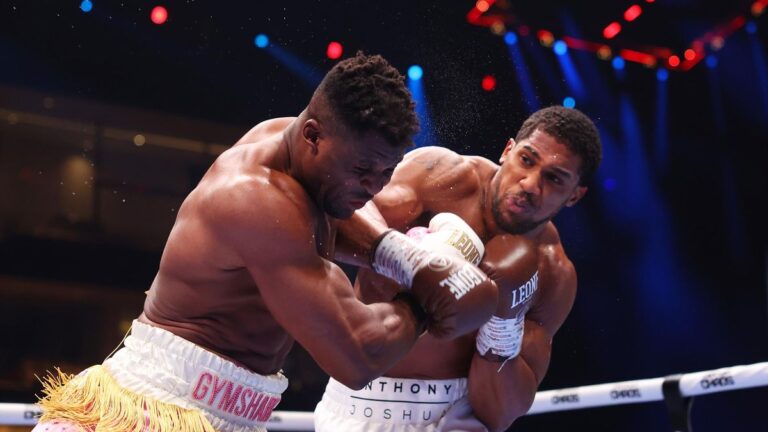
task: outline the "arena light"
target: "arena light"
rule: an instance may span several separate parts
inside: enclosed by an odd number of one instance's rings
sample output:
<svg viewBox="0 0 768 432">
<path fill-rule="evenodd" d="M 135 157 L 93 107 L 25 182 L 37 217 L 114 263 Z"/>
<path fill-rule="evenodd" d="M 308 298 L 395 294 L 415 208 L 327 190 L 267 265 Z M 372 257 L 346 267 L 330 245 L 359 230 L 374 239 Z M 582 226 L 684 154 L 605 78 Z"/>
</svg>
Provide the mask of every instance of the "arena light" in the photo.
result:
<svg viewBox="0 0 768 432">
<path fill-rule="evenodd" d="M 613 58 L 612 63 L 612 67 L 616 70 L 623 70 L 625 66 L 625 60 L 621 57 L 617 57 L 619 56 Z"/>
<path fill-rule="evenodd" d="M 745 25 L 745 29 L 748 34 L 755 34 L 757 31 L 757 25 L 754 21 L 750 21 Z"/>
<path fill-rule="evenodd" d="M 690 61 L 694 60 L 697 56 L 696 52 L 692 49 L 686 49 L 684 53 L 684 58 L 689 61 Z"/>
<path fill-rule="evenodd" d="M 551 46 L 553 44 L 554 40 L 554 36 L 550 31 L 546 30 L 540 30 L 537 32 L 537 36 L 541 44 L 547 47 Z"/>
<path fill-rule="evenodd" d="M 606 45 L 602 45 L 597 51 L 597 56 L 602 60 L 608 60 L 611 58 L 612 52 L 611 48 Z"/>
<path fill-rule="evenodd" d="M 669 66 L 674 67 L 676 67 L 680 65 L 680 58 L 677 56 L 673 55 L 668 58 L 668 62 Z"/>
<path fill-rule="evenodd" d="M 559 40 L 554 43 L 553 47 L 554 53 L 560 56 L 565 55 L 567 52 L 568 48 L 567 44 L 563 41 Z"/>
<path fill-rule="evenodd" d="M 751 12 L 755 17 L 759 16 L 764 12 L 765 8 L 765 4 L 758 0 L 753 3 L 751 7 Z"/>
<path fill-rule="evenodd" d="M 332 60 L 335 60 L 341 57 L 343 53 L 343 46 L 339 42 L 333 41 L 328 44 L 326 52 L 327 57 Z"/>
<path fill-rule="evenodd" d="M 269 44 L 269 37 L 264 34 L 258 34 L 254 39 L 254 44 L 259 48 L 266 48 Z"/>
<path fill-rule="evenodd" d="M 487 0 L 478 0 L 476 3 L 476 7 L 478 11 L 482 12 L 486 12 L 489 9 L 490 5 Z"/>
<path fill-rule="evenodd" d="M 423 69 L 418 65 L 414 65 L 410 66 L 407 73 L 409 78 L 414 81 L 417 81 L 421 79 L 423 75 Z"/>
<path fill-rule="evenodd" d="M 158 25 L 164 24 L 167 20 L 168 16 L 168 12 L 166 8 L 162 6 L 156 6 L 151 10 L 150 17 L 151 21 L 155 24 Z"/>
<path fill-rule="evenodd" d="M 84 12 L 87 13 L 91 11 L 93 7 L 93 3 L 89 0 L 83 0 L 80 4 L 79 8 Z"/>
<path fill-rule="evenodd" d="M 565 108 L 573 108 L 576 106 L 576 102 L 574 98 L 569 96 L 567 97 L 565 97 L 562 104 Z"/>
<path fill-rule="evenodd" d="M 487 76 L 484 76 L 481 82 L 481 86 L 485 91 L 489 92 L 494 90 L 496 86 L 496 80 L 494 76 L 490 75 L 485 75 Z"/>
<path fill-rule="evenodd" d="M 604 28 L 603 32 L 603 36 L 607 39 L 611 39 L 615 37 L 621 30 L 622 28 L 620 23 L 616 22 L 612 22 Z"/>
<path fill-rule="evenodd" d="M 507 32 L 504 37 L 504 40 L 507 45 L 514 45 L 518 42 L 518 37 L 516 33 L 512 32 Z"/>
<path fill-rule="evenodd" d="M 625 11 L 623 15 L 625 20 L 628 22 L 632 22 L 633 21 L 642 14 L 642 10 L 641 6 L 637 5 L 632 5 L 626 10 Z"/>
<path fill-rule="evenodd" d="M 718 62 L 718 60 L 716 56 L 711 54 L 706 57 L 706 58 L 705 62 L 707 67 L 711 69 L 713 69 L 717 66 Z"/>
<path fill-rule="evenodd" d="M 667 81 L 667 80 L 669 76 L 669 72 L 665 69 L 662 68 L 657 70 L 656 76 L 658 81 Z"/>
</svg>

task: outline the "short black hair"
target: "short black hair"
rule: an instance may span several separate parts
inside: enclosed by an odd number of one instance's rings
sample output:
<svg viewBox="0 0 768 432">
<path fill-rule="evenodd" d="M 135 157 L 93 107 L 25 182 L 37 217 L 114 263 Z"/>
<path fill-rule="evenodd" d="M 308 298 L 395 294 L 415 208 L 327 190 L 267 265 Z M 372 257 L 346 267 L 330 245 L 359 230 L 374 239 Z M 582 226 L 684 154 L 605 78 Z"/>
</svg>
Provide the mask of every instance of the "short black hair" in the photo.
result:
<svg viewBox="0 0 768 432">
<path fill-rule="evenodd" d="M 598 131 L 591 119 L 580 111 L 576 109 L 559 106 L 550 106 L 534 113 L 523 123 L 515 139 L 518 143 L 532 135 L 536 129 L 551 135 L 564 145 L 572 152 L 580 157 L 582 162 L 579 185 L 586 185 L 591 181 L 602 159 L 602 149 Z"/>
<path fill-rule="evenodd" d="M 355 56 L 344 60 L 335 65 L 326 75 L 315 92 L 313 100 L 319 97 L 327 102 L 326 107 L 331 110 L 335 120 L 344 124 L 352 131 L 360 133 L 374 132 L 380 135 L 393 146 L 408 146 L 412 144 L 412 138 L 419 130 L 419 122 L 415 112 L 415 104 L 404 82 L 404 77 L 380 55 L 366 55 L 359 50 Z M 320 113 L 311 113 L 315 115 L 323 115 Z"/>
</svg>

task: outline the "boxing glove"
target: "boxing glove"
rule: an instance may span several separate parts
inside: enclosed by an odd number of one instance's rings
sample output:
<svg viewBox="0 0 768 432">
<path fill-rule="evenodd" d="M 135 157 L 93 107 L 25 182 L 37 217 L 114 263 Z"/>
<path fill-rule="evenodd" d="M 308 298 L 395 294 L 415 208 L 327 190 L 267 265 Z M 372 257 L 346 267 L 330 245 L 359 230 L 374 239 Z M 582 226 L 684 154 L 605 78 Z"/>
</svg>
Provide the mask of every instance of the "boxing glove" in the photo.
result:
<svg viewBox="0 0 768 432">
<path fill-rule="evenodd" d="M 378 273 L 393 279 L 409 290 L 421 305 L 428 317 L 428 330 L 434 337 L 451 339 L 474 330 L 487 321 L 495 309 L 498 298 L 498 291 L 494 283 L 474 265 L 464 258 L 464 252 L 469 258 L 477 260 L 482 256 L 483 247 L 479 238 L 457 215 L 441 214 L 431 220 L 429 230 L 420 243 L 394 230 L 386 232 L 376 244 L 371 267 Z"/>
<path fill-rule="evenodd" d="M 481 326 L 476 337 L 476 349 L 486 360 L 501 361 L 515 357 L 520 353 L 524 332 L 525 315 L 530 307 L 538 286 L 538 250 L 533 242 L 520 236 L 504 234 L 494 238 L 484 246 L 486 253 L 479 267 L 498 285 L 499 299 L 496 310 L 488 322 Z"/>
</svg>

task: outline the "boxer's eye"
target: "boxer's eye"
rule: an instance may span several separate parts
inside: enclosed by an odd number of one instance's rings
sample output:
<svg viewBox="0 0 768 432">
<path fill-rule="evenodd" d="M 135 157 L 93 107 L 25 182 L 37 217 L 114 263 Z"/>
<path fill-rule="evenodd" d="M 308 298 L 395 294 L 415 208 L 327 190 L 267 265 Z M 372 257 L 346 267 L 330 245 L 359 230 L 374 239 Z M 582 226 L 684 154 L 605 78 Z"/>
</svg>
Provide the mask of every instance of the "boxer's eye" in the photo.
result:
<svg viewBox="0 0 768 432">
<path fill-rule="evenodd" d="M 521 156 L 521 160 L 523 164 L 527 166 L 531 166 L 533 165 L 533 161 L 527 155 L 523 154 Z"/>
<path fill-rule="evenodd" d="M 548 175 L 548 176 L 550 180 L 551 181 L 556 184 L 560 185 L 564 182 L 562 180 L 559 176 L 552 174 Z"/>
</svg>

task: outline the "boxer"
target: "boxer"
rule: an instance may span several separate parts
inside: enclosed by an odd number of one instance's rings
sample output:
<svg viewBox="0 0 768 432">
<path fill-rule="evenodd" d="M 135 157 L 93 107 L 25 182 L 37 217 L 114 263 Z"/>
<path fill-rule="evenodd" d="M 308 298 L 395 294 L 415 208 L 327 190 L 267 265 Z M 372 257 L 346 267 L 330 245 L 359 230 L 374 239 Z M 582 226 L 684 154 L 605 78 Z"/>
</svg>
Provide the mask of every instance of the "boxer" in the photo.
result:
<svg viewBox="0 0 768 432">
<path fill-rule="evenodd" d="M 382 217 L 389 226 L 404 232 L 428 225 L 433 215 L 448 211 L 461 217 L 486 246 L 480 267 L 499 284 L 500 301 L 493 317 L 480 330 L 453 340 L 439 340 L 426 334 L 406 357 L 380 378 L 355 391 L 332 379 L 315 412 L 316 431 L 505 430 L 529 408 L 549 363 L 552 339 L 570 311 L 576 294 L 576 273 L 563 248 L 552 219 L 563 207 L 571 207 L 582 198 L 602 156 L 598 132 L 590 119 L 577 110 L 551 106 L 535 113 L 526 120 L 515 138 L 506 143 L 498 165 L 482 157 L 460 155 L 444 148 L 430 147 L 411 151 L 396 169 L 391 182 L 373 199 L 379 214 L 369 213 L 369 218 Z M 357 281 L 358 294 L 366 303 L 390 298 L 399 287 L 369 271 L 360 270 Z M 469 259 L 473 259 L 458 242 L 444 241 Z M 344 225 L 339 228 L 344 232 L 355 229 Z"/>
<path fill-rule="evenodd" d="M 385 301 L 365 304 L 358 300 L 346 275 L 332 261 L 336 252 L 335 238 L 339 221 L 350 217 L 387 183 L 418 127 L 412 100 L 401 75 L 381 57 L 361 54 L 338 63 L 325 77 L 299 117 L 269 120 L 256 126 L 234 146 L 220 155 L 181 206 L 142 311 L 123 347 L 101 365 L 91 367 L 75 377 L 65 375 L 49 377 L 41 403 L 45 413 L 35 430 L 166 431 L 261 431 L 288 384 L 280 369 L 295 340 L 301 343 L 327 373 L 349 388 L 360 388 L 397 363 L 425 329 L 437 337 L 448 338 L 476 329 L 491 316 L 497 304 L 497 287 L 485 274 L 462 258 L 422 246 L 401 233 L 373 223 L 358 232 L 356 250 L 363 250 L 373 270 L 396 281 L 402 292 Z M 460 277 L 461 296 L 452 291 L 446 282 Z"/>
</svg>

